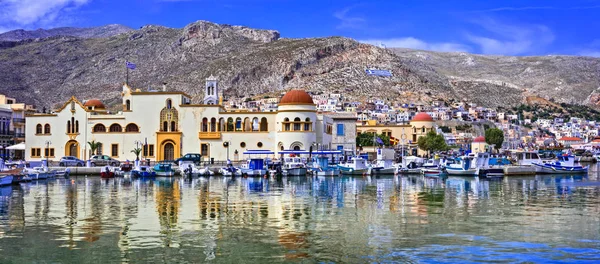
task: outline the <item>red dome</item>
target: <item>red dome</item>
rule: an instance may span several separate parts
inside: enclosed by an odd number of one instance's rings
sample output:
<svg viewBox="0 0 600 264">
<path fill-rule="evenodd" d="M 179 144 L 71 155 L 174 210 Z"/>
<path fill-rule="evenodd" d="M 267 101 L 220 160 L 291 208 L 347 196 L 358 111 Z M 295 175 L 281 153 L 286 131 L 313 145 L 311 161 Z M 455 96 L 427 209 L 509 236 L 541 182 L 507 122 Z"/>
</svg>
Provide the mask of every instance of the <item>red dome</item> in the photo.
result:
<svg viewBox="0 0 600 264">
<path fill-rule="evenodd" d="M 314 104 L 312 97 L 305 91 L 303 90 L 290 90 L 282 97 L 279 103 L 280 104 Z"/>
<path fill-rule="evenodd" d="M 105 107 L 103 103 L 100 100 L 96 99 L 89 99 L 91 100 L 87 100 L 84 104 L 85 107 L 94 107 L 96 109 L 104 109 Z"/>
<path fill-rule="evenodd" d="M 411 122 L 418 121 L 432 122 L 434 121 L 432 117 L 428 114 L 424 112 L 419 112 L 421 113 L 416 114 L 411 121 Z"/>
<path fill-rule="evenodd" d="M 472 141 L 475 143 L 485 143 L 485 138 L 484 136 L 480 136 L 476 138 Z"/>
</svg>

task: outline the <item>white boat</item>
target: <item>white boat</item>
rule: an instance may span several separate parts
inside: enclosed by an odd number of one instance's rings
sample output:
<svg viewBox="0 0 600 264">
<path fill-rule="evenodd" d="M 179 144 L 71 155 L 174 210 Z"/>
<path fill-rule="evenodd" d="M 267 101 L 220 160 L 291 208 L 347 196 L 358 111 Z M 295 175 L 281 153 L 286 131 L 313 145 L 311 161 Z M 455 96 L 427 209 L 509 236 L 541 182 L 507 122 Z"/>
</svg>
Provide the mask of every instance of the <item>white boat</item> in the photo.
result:
<svg viewBox="0 0 600 264">
<path fill-rule="evenodd" d="M 307 168 L 305 164 L 303 163 L 301 158 L 297 157 L 286 157 L 288 158 L 284 158 L 284 161 L 282 169 L 287 172 L 288 177 L 289 176 L 305 176 L 307 173 Z"/>
<path fill-rule="evenodd" d="M 247 161 L 245 165 L 244 163 L 240 169 L 241 171 L 241 175 L 246 176 L 261 176 L 266 175 L 267 171 L 267 170 L 264 165 L 264 159 L 258 158 L 252 158 Z"/>
<path fill-rule="evenodd" d="M 40 180 L 49 178 L 53 178 L 56 176 L 56 172 L 50 170 L 46 167 L 36 167 L 32 168 L 23 168 L 23 173 L 27 175 L 33 180 Z"/>
<path fill-rule="evenodd" d="M 479 176 L 479 169 L 477 166 L 477 158 L 473 155 L 465 156 L 454 159 L 455 163 L 446 166 L 446 171 L 449 175 L 468 176 Z"/>
<path fill-rule="evenodd" d="M 402 158 L 402 162 L 400 164 L 396 164 L 396 173 L 407 174 L 421 174 L 421 168 L 424 162 L 424 159 L 419 157 L 413 156 L 407 156 Z"/>
<path fill-rule="evenodd" d="M 539 156 L 537 152 L 533 151 L 511 151 L 510 154 L 512 160 L 515 161 L 513 165 L 506 166 L 503 168 L 504 172 L 504 175 L 535 175 L 539 170 L 532 164 L 536 163 L 540 164 L 543 163 Z"/>
<path fill-rule="evenodd" d="M 392 174 L 396 173 L 397 168 L 393 165 L 394 149 L 385 149 L 377 148 L 377 158 L 374 164 L 370 165 L 369 175 Z"/>
<path fill-rule="evenodd" d="M 563 174 L 584 173 L 588 173 L 588 166 L 582 167 L 584 166 L 575 165 L 575 157 L 570 155 L 564 155 L 562 156 L 558 156 L 556 160 L 554 161 L 542 163 L 534 163 L 533 165 L 539 169 L 539 173 L 552 174 Z"/>
<path fill-rule="evenodd" d="M 483 153 L 477 153 L 476 166 L 480 169 L 479 172 L 481 176 L 492 177 L 496 177 L 503 176 L 504 174 L 504 170 L 503 166 L 499 163 L 495 162 L 493 163 L 498 165 L 491 165 L 490 162 L 491 157 L 490 153 L 485 152 Z"/>
<path fill-rule="evenodd" d="M 226 166 L 228 167 L 221 168 L 219 172 L 223 176 L 231 177 L 232 176 L 241 176 L 242 174 L 240 169 L 230 165 Z"/>
<path fill-rule="evenodd" d="M 215 174 L 209 169 L 209 167 L 203 168 L 200 168 L 202 169 L 196 167 L 193 162 L 181 162 L 178 170 L 180 175 L 189 176 L 211 176 Z"/>
<path fill-rule="evenodd" d="M 366 160 L 360 157 L 352 157 L 351 160 L 345 163 L 337 165 L 340 171 L 343 175 L 366 175 L 369 171 L 369 167 Z"/>
</svg>

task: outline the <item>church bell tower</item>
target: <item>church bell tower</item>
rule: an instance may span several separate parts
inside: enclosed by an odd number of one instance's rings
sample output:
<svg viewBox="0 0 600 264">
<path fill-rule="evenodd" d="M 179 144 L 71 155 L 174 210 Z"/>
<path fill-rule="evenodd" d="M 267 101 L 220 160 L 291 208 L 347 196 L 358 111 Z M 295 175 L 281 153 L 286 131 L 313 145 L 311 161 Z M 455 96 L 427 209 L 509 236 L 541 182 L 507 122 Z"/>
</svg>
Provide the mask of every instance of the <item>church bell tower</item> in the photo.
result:
<svg viewBox="0 0 600 264">
<path fill-rule="evenodd" d="M 204 104 L 210 105 L 214 105 L 219 103 L 219 99 L 218 82 L 216 78 L 212 75 L 206 79 L 205 90 L 205 96 L 203 100 Z"/>
</svg>

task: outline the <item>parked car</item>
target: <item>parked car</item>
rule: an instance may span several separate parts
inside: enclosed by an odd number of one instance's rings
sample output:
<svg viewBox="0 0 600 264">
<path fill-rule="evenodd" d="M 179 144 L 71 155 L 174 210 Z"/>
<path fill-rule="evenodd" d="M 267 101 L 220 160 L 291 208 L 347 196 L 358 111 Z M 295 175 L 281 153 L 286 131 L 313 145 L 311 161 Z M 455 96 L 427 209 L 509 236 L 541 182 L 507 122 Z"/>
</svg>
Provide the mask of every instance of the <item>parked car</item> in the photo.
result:
<svg viewBox="0 0 600 264">
<path fill-rule="evenodd" d="M 91 157 L 91 165 L 92 167 L 97 166 L 104 166 L 109 165 L 114 167 L 120 165 L 120 162 L 106 155 L 95 155 Z"/>
<path fill-rule="evenodd" d="M 66 166 L 75 166 L 79 167 L 84 166 L 85 162 L 73 156 L 64 156 L 66 157 L 62 157 L 59 162 L 59 166 L 63 167 Z"/>
<path fill-rule="evenodd" d="M 179 164 L 180 161 L 187 162 L 199 163 L 201 160 L 201 155 L 197 153 L 189 153 L 175 160 L 175 164 Z"/>
</svg>

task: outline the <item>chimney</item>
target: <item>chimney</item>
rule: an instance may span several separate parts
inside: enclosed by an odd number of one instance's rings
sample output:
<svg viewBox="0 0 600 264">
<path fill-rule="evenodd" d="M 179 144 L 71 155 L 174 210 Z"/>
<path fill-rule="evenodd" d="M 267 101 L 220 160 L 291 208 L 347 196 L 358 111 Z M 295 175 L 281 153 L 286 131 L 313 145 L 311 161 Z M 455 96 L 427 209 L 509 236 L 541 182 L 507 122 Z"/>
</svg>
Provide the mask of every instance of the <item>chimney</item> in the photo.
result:
<svg viewBox="0 0 600 264">
<path fill-rule="evenodd" d="M 163 81 L 162 91 L 165 92 L 166 92 L 166 84 L 168 83 L 164 82 Z"/>
</svg>

